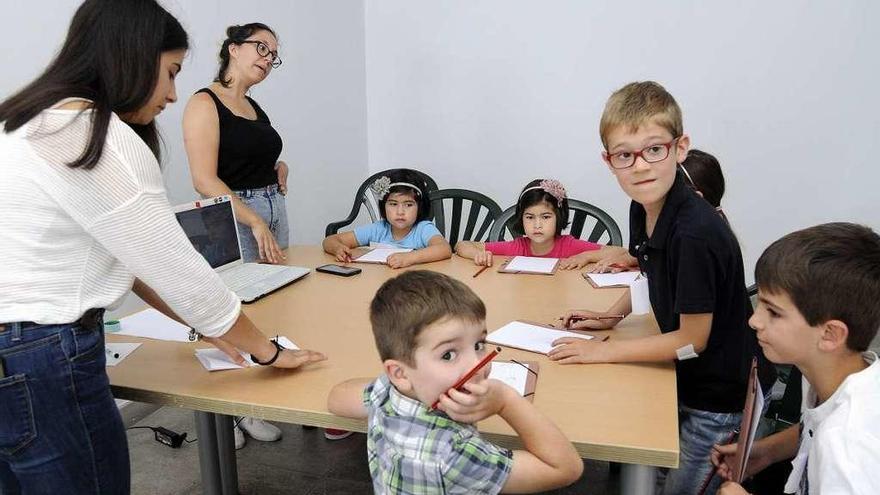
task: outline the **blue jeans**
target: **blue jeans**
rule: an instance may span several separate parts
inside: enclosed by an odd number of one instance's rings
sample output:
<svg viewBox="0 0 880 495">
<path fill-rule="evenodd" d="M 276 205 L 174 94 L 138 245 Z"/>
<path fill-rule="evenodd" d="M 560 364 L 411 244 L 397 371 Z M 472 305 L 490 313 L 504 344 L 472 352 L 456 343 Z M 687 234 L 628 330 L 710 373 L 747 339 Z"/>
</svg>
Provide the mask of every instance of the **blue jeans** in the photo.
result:
<svg viewBox="0 0 880 495">
<path fill-rule="evenodd" d="M 280 193 L 277 185 L 273 184 L 264 188 L 234 191 L 241 201 L 250 208 L 265 221 L 281 249 L 286 249 L 289 244 L 289 228 L 285 196 Z M 260 260 L 259 248 L 250 228 L 246 225 L 238 223 L 239 237 L 243 262 L 255 262 Z"/>
<path fill-rule="evenodd" d="M 659 470 L 657 484 L 657 493 L 664 495 L 696 495 L 707 479 L 714 471 L 710 458 L 712 446 L 716 444 L 729 443 L 731 434 L 739 429 L 743 413 L 716 413 L 690 408 L 679 404 L 680 459 L 678 469 Z M 716 493 L 722 481 L 718 476 L 714 476 L 704 493 L 708 495 Z M 769 404 L 770 398 L 768 394 L 765 398 L 764 413 Z"/>
<path fill-rule="evenodd" d="M 44 325 L 11 323 L 0 325 L 0 354 L 5 372 L 0 381 L 0 494 L 32 493 L 124 494 L 130 491 L 129 455 L 124 427 L 110 390 L 105 367 L 105 352 L 101 314 L 89 324 Z"/>
</svg>

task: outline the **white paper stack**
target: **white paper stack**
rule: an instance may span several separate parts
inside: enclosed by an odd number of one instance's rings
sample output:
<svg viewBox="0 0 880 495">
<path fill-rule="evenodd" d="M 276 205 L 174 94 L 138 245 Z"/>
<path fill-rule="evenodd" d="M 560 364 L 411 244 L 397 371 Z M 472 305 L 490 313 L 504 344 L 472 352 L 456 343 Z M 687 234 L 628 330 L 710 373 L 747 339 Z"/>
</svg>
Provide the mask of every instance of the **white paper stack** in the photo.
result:
<svg viewBox="0 0 880 495">
<path fill-rule="evenodd" d="M 562 337 L 572 337 L 590 340 L 593 336 L 575 332 L 551 329 L 541 326 L 518 321 L 514 321 L 488 334 L 487 342 L 528 351 L 546 354 L 550 352 L 553 348 L 552 342 Z"/>
</svg>

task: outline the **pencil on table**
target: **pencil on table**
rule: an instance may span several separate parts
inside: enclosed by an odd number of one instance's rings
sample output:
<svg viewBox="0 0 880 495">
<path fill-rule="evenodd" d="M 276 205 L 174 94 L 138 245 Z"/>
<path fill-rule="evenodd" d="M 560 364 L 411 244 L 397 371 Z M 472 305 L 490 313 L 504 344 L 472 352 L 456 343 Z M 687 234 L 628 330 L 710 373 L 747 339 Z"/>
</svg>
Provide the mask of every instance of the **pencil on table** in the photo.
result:
<svg viewBox="0 0 880 495">
<path fill-rule="evenodd" d="M 489 265 L 486 265 L 481 268 L 474 274 L 472 278 L 475 278 L 485 271 L 485 270 L 489 268 Z"/>
</svg>

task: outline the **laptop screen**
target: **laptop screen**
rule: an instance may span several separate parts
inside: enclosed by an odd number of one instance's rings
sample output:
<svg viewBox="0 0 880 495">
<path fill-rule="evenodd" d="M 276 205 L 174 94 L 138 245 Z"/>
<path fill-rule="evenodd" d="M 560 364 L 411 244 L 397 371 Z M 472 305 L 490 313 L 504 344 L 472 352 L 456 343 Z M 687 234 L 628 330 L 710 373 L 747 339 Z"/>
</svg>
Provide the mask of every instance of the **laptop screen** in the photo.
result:
<svg viewBox="0 0 880 495">
<path fill-rule="evenodd" d="M 194 247 L 208 262 L 212 268 L 217 268 L 237 260 L 241 257 L 231 201 L 224 201 L 213 204 L 208 204 L 200 208 L 194 208 L 175 213 L 178 221 Z"/>
</svg>

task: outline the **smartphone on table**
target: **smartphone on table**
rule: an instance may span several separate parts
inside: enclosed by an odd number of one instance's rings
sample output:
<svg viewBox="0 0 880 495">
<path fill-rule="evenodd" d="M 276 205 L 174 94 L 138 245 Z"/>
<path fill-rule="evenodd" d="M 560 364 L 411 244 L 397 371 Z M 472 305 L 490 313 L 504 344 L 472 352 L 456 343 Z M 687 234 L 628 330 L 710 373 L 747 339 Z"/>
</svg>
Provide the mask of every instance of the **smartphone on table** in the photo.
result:
<svg viewBox="0 0 880 495">
<path fill-rule="evenodd" d="M 355 267 L 345 266 L 333 264 L 326 264 L 316 268 L 316 271 L 325 273 L 347 277 L 355 275 L 362 272 L 361 268 Z"/>
</svg>

